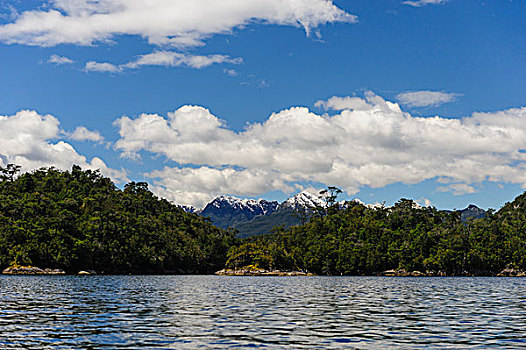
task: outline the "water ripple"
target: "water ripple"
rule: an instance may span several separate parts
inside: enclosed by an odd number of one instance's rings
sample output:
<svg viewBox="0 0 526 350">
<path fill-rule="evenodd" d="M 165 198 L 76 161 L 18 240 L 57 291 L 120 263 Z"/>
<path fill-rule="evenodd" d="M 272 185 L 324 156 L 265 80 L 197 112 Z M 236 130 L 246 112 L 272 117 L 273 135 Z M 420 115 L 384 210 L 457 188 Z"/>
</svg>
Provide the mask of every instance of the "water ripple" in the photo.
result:
<svg viewBox="0 0 526 350">
<path fill-rule="evenodd" d="M 127 348 L 239 348 L 300 349 L 411 348 L 526 348 L 526 279 L 500 278 L 394 278 L 372 277 L 279 277 L 173 276 L 0 276 L 0 348 L 59 349 L 82 348 L 102 349 Z"/>
</svg>

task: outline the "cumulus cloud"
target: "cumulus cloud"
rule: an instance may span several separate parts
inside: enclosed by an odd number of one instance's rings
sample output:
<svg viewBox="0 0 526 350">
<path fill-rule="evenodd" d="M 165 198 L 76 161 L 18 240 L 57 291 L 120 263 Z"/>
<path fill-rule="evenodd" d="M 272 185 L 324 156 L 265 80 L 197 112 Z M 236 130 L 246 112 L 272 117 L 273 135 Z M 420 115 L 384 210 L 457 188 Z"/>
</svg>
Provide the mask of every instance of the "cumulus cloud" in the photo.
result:
<svg viewBox="0 0 526 350">
<path fill-rule="evenodd" d="M 461 96 L 461 94 L 454 93 L 450 93 L 435 91 L 424 90 L 420 91 L 414 91 L 404 92 L 397 95 L 398 101 L 404 105 L 410 107 L 423 107 L 438 106 L 442 104 L 451 102 L 455 101 L 457 97 Z"/>
<path fill-rule="evenodd" d="M 54 54 L 50 56 L 47 62 L 50 63 L 52 63 L 58 65 L 73 64 L 75 61 L 69 58 L 64 56 L 61 56 Z"/>
<path fill-rule="evenodd" d="M 428 5 L 434 5 L 443 4 L 448 1 L 446 0 L 414 0 L 409 1 L 404 1 L 402 2 L 403 4 L 415 7 L 422 7 Z"/>
<path fill-rule="evenodd" d="M 54 46 L 62 44 L 89 45 L 99 42 L 109 42 L 118 36 L 125 35 L 139 36 L 147 39 L 150 44 L 186 47 L 203 45 L 205 39 L 216 34 L 224 34 L 252 23 L 281 25 L 303 27 L 308 35 L 312 29 L 327 23 L 342 22 L 356 22 L 356 17 L 343 11 L 328 0 L 232 0 L 226 1 L 204 0 L 155 0 L 151 1 L 137 0 L 51 0 L 46 8 L 40 8 L 19 13 L 15 21 L 0 26 L 0 40 L 8 44 L 12 43 L 40 46 Z"/>
<path fill-rule="evenodd" d="M 250 124 L 244 130 L 234 131 L 222 120 L 205 108 L 198 106 L 184 106 L 166 116 L 154 114 L 143 114 L 133 118 L 123 116 L 114 122 L 121 136 L 114 146 L 125 156 L 137 157 L 147 151 L 178 163 L 180 167 L 166 168 L 149 174 L 155 181 L 157 191 L 182 204 L 200 205 L 204 199 L 222 193 L 241 195 L 256 195 L 272 190 L 290 190 L 303 183 L 324 183 L 338 186 L 351 195 L 364 186 L 379 187 L 398 182 L 413 184 L 435 178 L 455 184 L 441 188 L 457 193 L 471 190 L 458 184 L 471 185 L 485 181 L 516 183 L 526 187 L 526 155 L 521 150 L 526 149 L 526 107 L 491 113 L 477 113 L 461 119 L 415 117 L 401 109 L 399 105 L 369 92 L 361 102 L 352 98 L 346 108 L 341 105 L 332 107 L 340 111 L 335 115 L 317 114 L 304 107 L 293 107 L 273 114 L 263 122 Z"/>
<path fill-rule="evenodd" d="M 100 158 L 96 157 L 88 161 L 85 156 L 78 154 L 72 145 L 59 139 L 61 134 L 58 119 L 51 115 L 41 115 L 34 111 L 23 110 L 11 116 L 0 116 L 0 165 L 6 165 L 12 163 L 20 165 L 23 171 L 28 171 L 44 167 L 53 166 L 60 169 L 70 169 L 72 165 L 77 164 L 84 168 L 95 169 L 100 169 L 101 173 L 119 182 L 127 181 L 125 170 L 110 169 Z"/>
<path fill-rule="evenodd" d="M 93 131 L 89 130 L 85 127 L 77 127 L 73 132 L 69 134 L 69 138 L 73 140 L 80 141 L 84 141 L 101 142 L 104 140 L 103 138 L 98 131 Z"/>
<path fill-rule="evenodd" d="M 174 200 L 178 203 L 184 203 L 191 204 L 197 207 L 202 207 L 209 202 L 219 194 L 226 194 L 244 196 L 255 196 L 269 191 L 275 189 L 279 189 L 285 191 L 292 191 L 291 187 L 284 183 L 279 174 L 274 174 L 270 171 L 258 169 L 253 169 L 237 170 L 230 168 L 219 169 L 206 166 L 196 168 L 175 168 L 165 167 L 164 169 L 151 172 L 147 176 L 155 180 L 152 189 L 156 194 L 162 197 Z"/>
<path fill-rule="evenodd" d="M 122 67 L 109 63 L 101 63 L 93 61 L 90 61 L 86 63 L 84 70 L 87 72 L 94 72 L 113 73 L 117 73 L 122 71 Z"/>
</svg>

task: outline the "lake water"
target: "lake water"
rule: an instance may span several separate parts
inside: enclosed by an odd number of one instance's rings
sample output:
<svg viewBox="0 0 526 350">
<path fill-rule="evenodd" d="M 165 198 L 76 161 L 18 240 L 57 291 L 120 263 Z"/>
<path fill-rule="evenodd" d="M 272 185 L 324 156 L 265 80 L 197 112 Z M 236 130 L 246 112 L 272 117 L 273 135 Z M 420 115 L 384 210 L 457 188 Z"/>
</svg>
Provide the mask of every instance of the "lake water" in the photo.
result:
<svg viewBox="0 0 526 350">
<path fill-rule="evenodd" d="M 250 347 L 274 349 L 309 348 L 496 348 L 526 348 L 526 278 L 418 278 L 374 277 L 238 277 L 216 276 L 0 276 L 0 348 L 137 348 L 237 348 Z"/>
</svg>

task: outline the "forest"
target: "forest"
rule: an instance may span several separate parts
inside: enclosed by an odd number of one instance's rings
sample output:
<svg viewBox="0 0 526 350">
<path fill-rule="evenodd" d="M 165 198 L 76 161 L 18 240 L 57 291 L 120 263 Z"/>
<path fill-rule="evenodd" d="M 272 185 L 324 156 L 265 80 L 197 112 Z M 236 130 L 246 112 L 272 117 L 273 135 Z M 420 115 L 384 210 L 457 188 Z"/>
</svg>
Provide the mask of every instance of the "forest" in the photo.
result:
<svg viewBox="0 0 526 350">
<path fill-rule="evenodd" d="M 422 271 L 428 275 L 453 276 L 492 276 L 505 269 L 526 270 L 526 194 L 523 194 L 497 212 L 489 211 L 484 218 L 462 221 L 459 212 L 439 211 L 432 207 L 420 207 L 411 200 L 401 199 L 392 207 L 369 208 L 357 202 L 348 202 L 343 207 L 333 200 L 327 208 L 319 208 L 307 223 L 287 229 L 276 228 L 273 234 L 249 238 L 240 245 L 231 249 L 228 254 L 227 268 L 236 270 L 247 266 L 257 269 L 290 271 L 295 270 L 324 275 L 372 275 L 388 270 Z"/>
<path fill-rule="evenodd" d="M 111 180 L 101 175 L 99 171 L 84 170 L 74 165 L 71 171 L 62 171 L 52 168 L 42 169 L 18 175 L 19 167 L 10 163 L 6 168 L 0 168 L 0 268 L 16 265 L 64 269 L 68 273 L 75 273 L 80 270 L 91 270 L 104 274 L 145 273 L 212 273 L 224 266 L 226 253 L 235 242 L 234 233 L 217 228 L 201 216 L 186 213 L 176 206 L 153 195 L 145 182 L 130 182 L 120 191 Z"/>
<path fill-rule="evenodd" d="M 102 176 L 99 171 L 84 170 L 74 165 L 70 172 L 47 167 L 20 175 L 18 166 L 10 164 L 0 168 L 0 269 L 12 266 L 34 266 L 62 269 L 69 273 L 87 269 L 106 274 L 163 274 L 212 273 L 225 267 L 236 270 L 244 268 L 306 272 L 323 275 L 368 275 L 391 269 L 460 275 L 494 275 L 506 267 L 526 271 L 526 193 L 496 211 L 489 211 L 484 218 L 462 221 L 459 212 L 440 211 L 435 208 L 418 206 L 410 199 L 401 199 L 392 207 L 370 208 L 356 202 L 346 202 L 345 206 L 336 202 L 337 192 L 331 187 L 326 206 L 317 208 L 303 224 L 286 229 L 277 226 L 272 234 L 236 239 L 234 229 L 223 230 L 213 226 L 207 218 L 185 212 L 176 205 L 155 196 L 144 182 L 130 182 L 120 189 L 108 178 Z"/>
</svg>

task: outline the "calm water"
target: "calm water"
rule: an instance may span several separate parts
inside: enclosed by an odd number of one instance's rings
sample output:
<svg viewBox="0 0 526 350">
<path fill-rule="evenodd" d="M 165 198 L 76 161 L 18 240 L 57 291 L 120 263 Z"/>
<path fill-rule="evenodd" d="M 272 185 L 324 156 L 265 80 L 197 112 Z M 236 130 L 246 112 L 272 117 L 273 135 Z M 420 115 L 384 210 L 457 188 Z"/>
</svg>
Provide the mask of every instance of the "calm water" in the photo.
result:
<svg viewBox="0 0 526 350">
<path fill-rule="evenodd" d="M 116 348 L 120 347 L 163 348 L 228 348 L 257 347 L 273 349 L 280 348 L 444 348 L 489 347 L 526 348 L 526 278 L 393 278 L 371 277 L 255 277 L 198 276 L 0 276 L 0 348 Z"/>
</svg>

